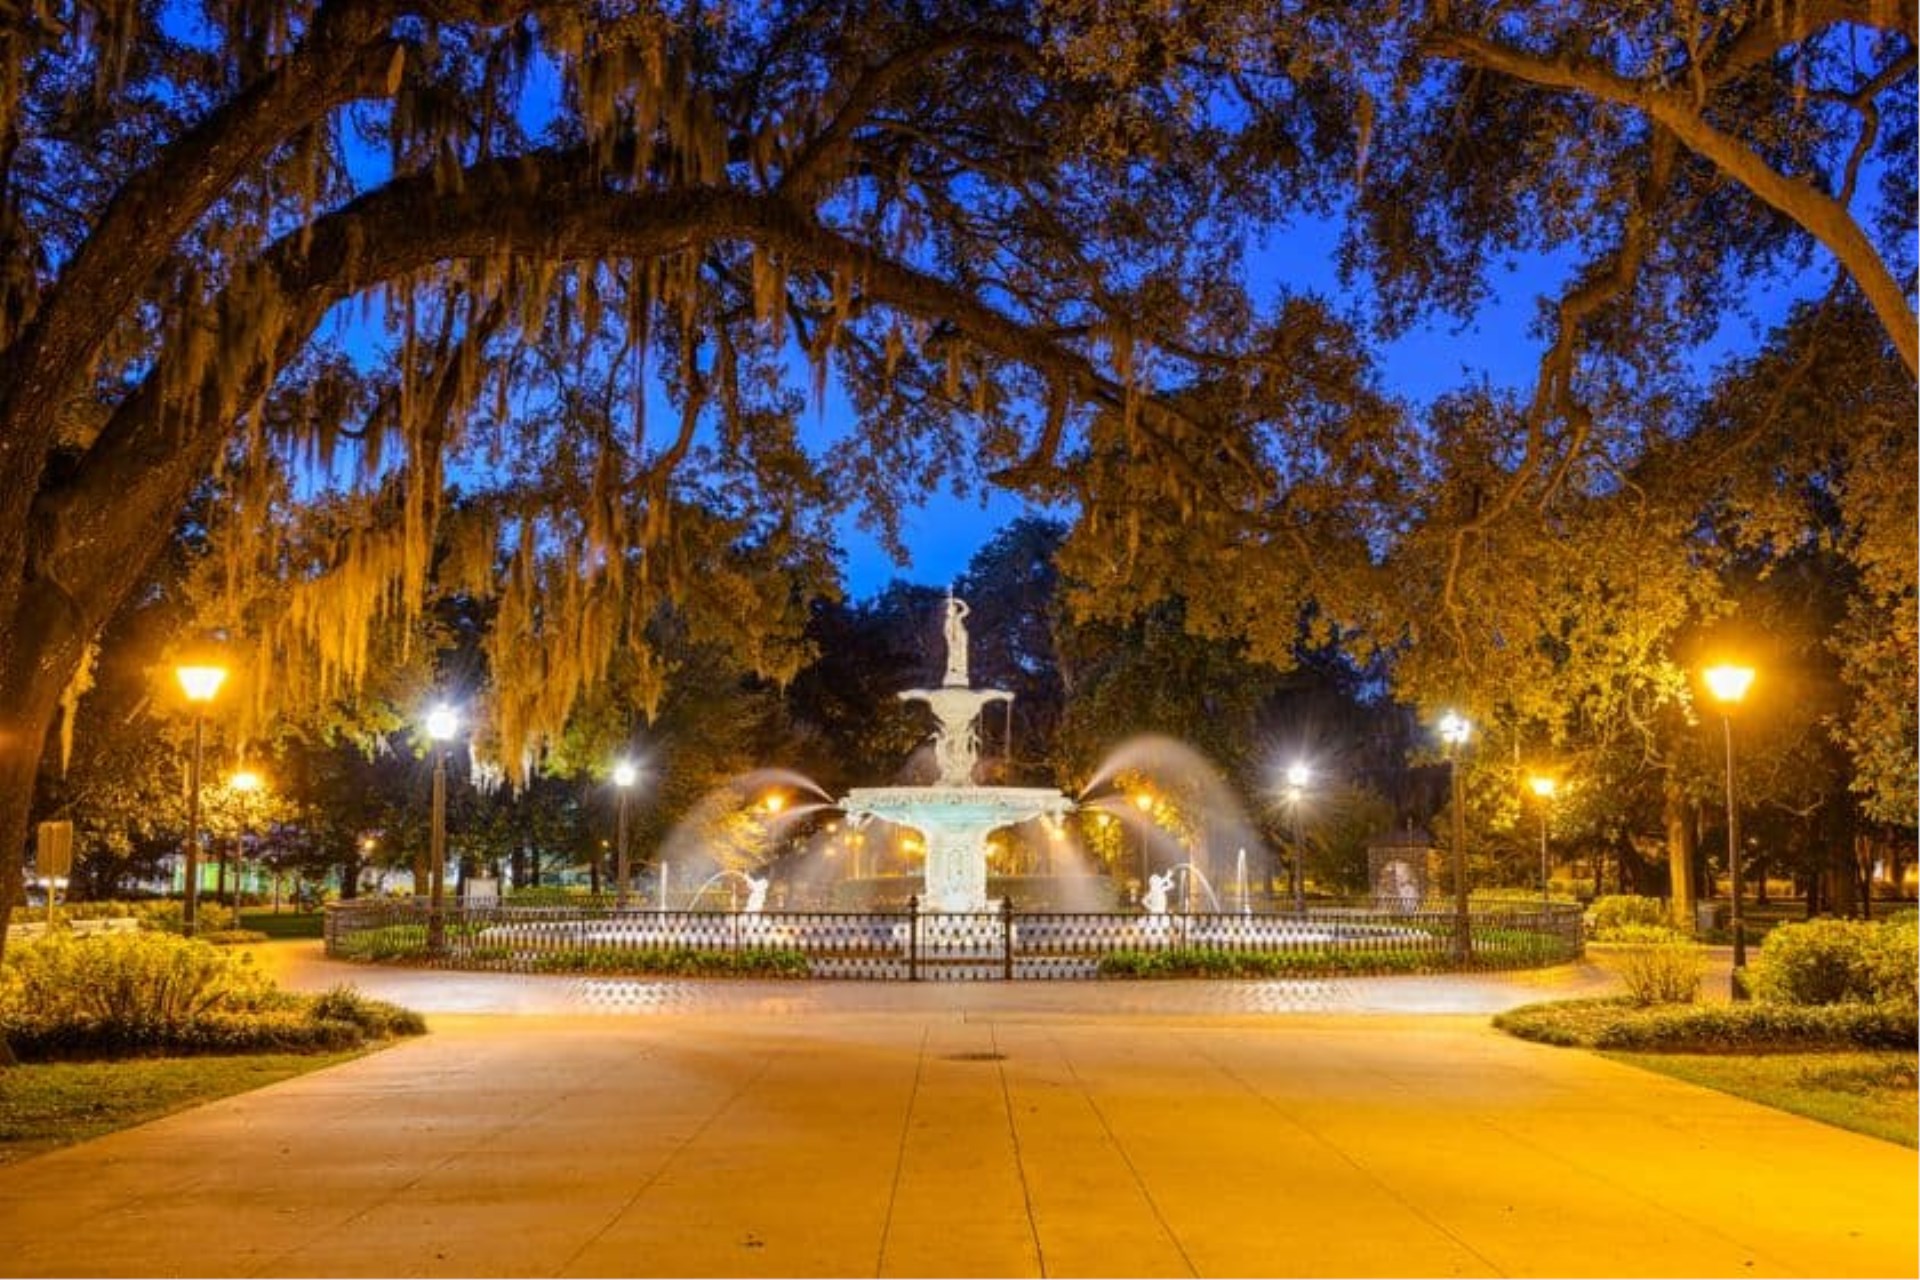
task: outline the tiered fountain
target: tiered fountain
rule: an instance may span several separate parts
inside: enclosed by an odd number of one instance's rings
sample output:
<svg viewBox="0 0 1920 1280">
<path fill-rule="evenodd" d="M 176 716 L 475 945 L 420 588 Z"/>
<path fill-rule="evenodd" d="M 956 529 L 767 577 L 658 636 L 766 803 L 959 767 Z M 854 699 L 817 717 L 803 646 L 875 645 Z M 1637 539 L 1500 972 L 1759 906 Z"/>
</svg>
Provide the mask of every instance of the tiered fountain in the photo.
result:
<svg viewBox="0 0 1920 1280">
<path fill-rule="evenodd" d="M 905 701 L 927 703 L 937 720 L 933 750 L 939 773 L 934 785 L 855 788 L 839 803 L 850 820 L 858 822 L 874 817 L 919 831 L 926 846 L 922 910 L 947 913 L 974 913 L 992 909 L 986 893 L 987 837 L 995 830 L 1036 818 L 1066 814 L 1076 806 L 1066 795 L 1052 789 L 974 785 L 973 774 L 979 752 L 977 717 L 988 703 L 1013 701 L 1010 692 L 969 687 L 967 604 L 949 593 L 944 630 L 947 649 L 945 674 L 940 688 L 902 691 L 898 696 Z"/>
</svg>

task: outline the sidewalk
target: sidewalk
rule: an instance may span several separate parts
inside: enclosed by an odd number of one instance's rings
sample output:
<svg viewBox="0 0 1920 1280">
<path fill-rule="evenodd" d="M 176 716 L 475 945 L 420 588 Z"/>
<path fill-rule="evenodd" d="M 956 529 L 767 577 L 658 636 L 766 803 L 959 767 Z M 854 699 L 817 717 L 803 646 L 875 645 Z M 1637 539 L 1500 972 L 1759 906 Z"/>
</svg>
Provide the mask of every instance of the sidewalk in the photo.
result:
<svg viewBox="0 0 1920 1280">
<path fill-rule="evenodd" d="M 1373 1010 L 1267 1013 L 1244 984 L 867 985 L 680 983 L 632 1017 L 597 1012 L 431 1013 L 432 1034 L 347 1064 L 0 1170 L 0 1273 L 12 1275 L 1172 1275 L 1910 1276 L 1916 1273 L 1915 1153 L 1579 1053 L 1523 1043 L 1489 1030 L 1484 1014 L 1411 1014 Z M 583 998 L 558 982 L 463 974 L 440 1003 L 535 1003 Z M 336 968 L 295 947 L 262 955 L 298 981 L 331 985 Z M 382 969 L 363 989 L 430 994 L 433 976 Z M 1509 979 L 1473 979 L 1452 1000 L 1489 1000 L 1481 982 L 1507 983 L 1506 999 L 1549 994 Z M 1205 994 L 1227 1008 L 1187 1007 Z"/>
</svg>

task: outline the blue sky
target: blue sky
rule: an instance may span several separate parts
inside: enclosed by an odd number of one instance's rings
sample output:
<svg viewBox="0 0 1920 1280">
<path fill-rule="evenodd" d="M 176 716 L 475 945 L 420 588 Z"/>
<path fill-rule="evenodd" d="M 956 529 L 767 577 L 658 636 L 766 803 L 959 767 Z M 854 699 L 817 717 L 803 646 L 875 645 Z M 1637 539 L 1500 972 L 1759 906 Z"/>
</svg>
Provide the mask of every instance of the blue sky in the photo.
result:
<svg viewBox="0 0 1920 1280">
<path fill-rule="evenodd" d="M 1482 382 L 1529 392 L 1544 343 L 1528 333 L 1542 298 L 1557 287 L 1566 265 L 1542 258 L 1519 262 L 1493 280 L 1488 302 L 1466 325 L 1448 317 L 1416 328 L 1379 349 L 1377 375 L 1385 392 L 1418 407 L 1446 392 Z M 874 540 L 845 522 L 842 531 L 848 591 L 856 599 L 871 597 L 896 577 L 929 585 L 947 584 L 963 573 L 970 558 L 1003 526 L 1024 514 L 1050 514 L 997 489 L 964 500 L 941 493 L 926 500 L 903 520 L 903 538 L 913 559 L 905 569 L 895 566 Z M 1251 250 L 1251 268 L 1264 276 L 1269 295 L 1283 287 L 1351 301 L 1353 293 L 1339 282 L 1334 269 L 1337 228 L 1332 224 L 1307 224 L 1276 235 Z M 1703 379 L 1730 356 L 1755 350 L 1794 299 L 1825 285 L 1830 265 L 1817 261 L 1809 276 L 1790 284 L 1757 285 L 1746 300 L 1751 316 L 1728 316 L 1715 338 L 1693 354 L 1691 363 Z"/>
</svg>

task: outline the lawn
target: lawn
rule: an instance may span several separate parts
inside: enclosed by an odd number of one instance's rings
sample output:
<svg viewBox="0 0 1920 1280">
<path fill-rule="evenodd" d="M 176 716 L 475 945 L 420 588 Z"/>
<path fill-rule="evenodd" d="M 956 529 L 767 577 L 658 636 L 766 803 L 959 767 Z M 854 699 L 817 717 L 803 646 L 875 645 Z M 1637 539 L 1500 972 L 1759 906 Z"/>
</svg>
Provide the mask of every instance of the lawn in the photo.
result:
<svg viewBox="0 0 1920 1280">
<path fill-rule="evenodd" d="M 279 912 L 248 910 L 241 912 L 240 928 L 264 934 L 271 939 L 302 938 L 319 938 L 323 936 L 324 915 L 320 912 Z"/>
<path fill-rule="evenodd" d="M 365 1050 L 328 1054 L 278 1054 L 213 1057 L 135 1059 L 105 1062 L 27 1064 L 0 1070 L 0 1164 L 11 1163 L 52 1148 L 78 1142 L 156 1119 L 171 1113 L 362 1056 Z"/>
<path fill-rule="evenodd" d="M 1910 1050 L 1850 1052 L 1770 1053 L 1757 1055 L 1603 1052 L 1603 1056 L 1840 1127 L 1910 1147 L 1920 1146 L 1916 1083 L 1916 1054 Z"/>
</svg>

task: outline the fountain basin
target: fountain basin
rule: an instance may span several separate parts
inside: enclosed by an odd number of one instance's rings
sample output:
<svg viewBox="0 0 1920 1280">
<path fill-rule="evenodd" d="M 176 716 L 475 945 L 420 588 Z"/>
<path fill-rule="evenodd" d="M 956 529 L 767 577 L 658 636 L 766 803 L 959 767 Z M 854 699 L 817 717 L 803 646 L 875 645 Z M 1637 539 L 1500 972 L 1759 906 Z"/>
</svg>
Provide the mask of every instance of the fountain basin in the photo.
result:
<svg viewBox="0 0 1920 1280">
<path fill-rule="evenodd" d="M 839 804 L 852 821 L 876 818 L 919 831 L 927 845 L 922 908 L 935 912 L 978 912 L 991 909 L 986 894 L 985 839 L 995 830 L 1041 817 L 1071 813 L 1075 802 L 1058 790 L 1025 787 L 917 786 L 853 788 Z"/>
</svg>

